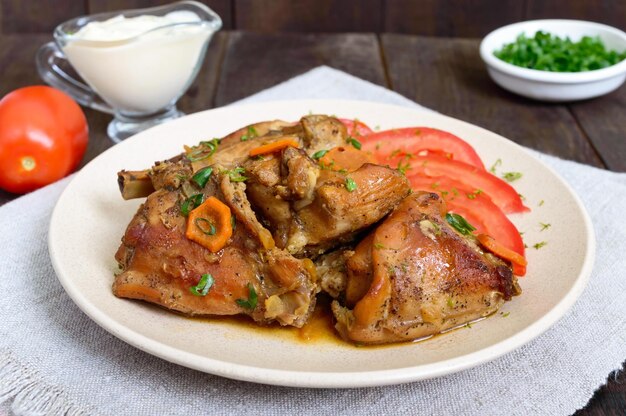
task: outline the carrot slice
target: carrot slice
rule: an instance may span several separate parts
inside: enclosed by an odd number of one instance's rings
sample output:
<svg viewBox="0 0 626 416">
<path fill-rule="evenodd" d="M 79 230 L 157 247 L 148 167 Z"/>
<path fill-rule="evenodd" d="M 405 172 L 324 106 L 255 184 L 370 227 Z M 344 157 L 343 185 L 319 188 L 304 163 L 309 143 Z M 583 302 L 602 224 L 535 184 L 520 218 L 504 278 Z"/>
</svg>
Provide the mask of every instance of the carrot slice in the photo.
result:
<svg viewBox="0 0 626 416">
<path fill-rule="evenodd" d="M 233 231 L 231 221 L 231 212 L 229 207 L 215 197 L 210 197 L 206 199 L 207 200 L 189 213 L 185 236 L 189 239 L 199 244 L 213 252 L 217 252 L 223 248 L 231 237 Z"/>
<path fill-rule="evenodd" d="M 369 154 L 363 151 L 357 149 L 351 146 L 344 147 L 340 146 L 332 149 L 325 154 L 319 160 L 322 165 L 332 170 L 337 171 L 344 169 L 350 172 L 356 171 L 358 169 L 365 163 L 376 163 L 375 159 Z"/>
<path fill-rule="evenodd" d="M 283 139 L 254 148 L 250 150 L 249 155 L 251 157 L 260 155 L 264 154 L 277 152 L 291 146 L 292 147 L 299 147 L 299 143 L 295 140 L 291 138 Z"/>
<path fill-rule="evenodd" d="M 487 249 L 498 256 L 512 262 L 514 266 L 519 266 L 518 268 L 514 267 L 515 274 L 522 272 L 522 275 L 525 274 L 525 268 L 527 265 L 527 260 L 521 255 L 507 248 L 500 244 L 494 239 L 490 236 L 485 234 L 480 234 L 476 236 L 476 237 L 479 242 Z"/>
</svg>

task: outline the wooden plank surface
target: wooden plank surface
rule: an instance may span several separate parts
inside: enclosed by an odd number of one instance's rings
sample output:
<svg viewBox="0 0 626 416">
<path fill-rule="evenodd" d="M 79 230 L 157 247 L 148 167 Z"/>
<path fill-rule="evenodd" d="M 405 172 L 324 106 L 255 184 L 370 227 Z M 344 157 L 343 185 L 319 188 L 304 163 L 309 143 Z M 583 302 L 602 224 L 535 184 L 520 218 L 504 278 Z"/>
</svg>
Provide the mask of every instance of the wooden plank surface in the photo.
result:
<svg viewBox="0 0 626 416">
<path fill-rule="evenodd" d="M 500 88 L 491 81 L 478 54 L 478 40 L 429 38 L 394 34 L 384 34 L 382 40 L 390 80 L 394 90 L 417 102 L 442 113 L 479 125 L 502 135 L 522 145 L 564 158 L 600 167 L 604 166 L 572 115 L 565 106 L 540 103 L 519 97 Z"/>
<path fill-rule="evenodd" d="M 564 2 L 551 0 L 525 0 L 526 4 L 526 8 L 525 19 L 529 20 L 534 19 L 558 18 L 563 19 L 573 19 L 594 21 L 610 25 L 626 31 L 626 1 L 622 0 L 577 0 Z"/>
<path fill-rule="evenodd" d="M 272 86 L 320 65 L 328 65 L 381 85 L 385 85 L 384 71 L 376 36 L 372 34 L 343 34 L 339 35 L 329 34 L 257 34 L 242 32 L 234 32 L 230 36 L 217 93 L 216 105 L 221 106 L 245 97 L 253 93 Z"/>
<path fill-rule="evenodd" d="M 287 32 L 381 32 L 381 22 L 380 13 L 382 9 L 383 0 L 300 0 L 296 1 L 288 0 L 234 0 L 235 4 L 236 22 L 236 29 L 268 33 Z"/>
<path fill-rule="evenodd" d="M 384 3 L 384 32 L 401 33 L 431 36 L 458 37 L 481 37 L 501 26 L 514 22 L 524 20 L 524 2 L 519 0 L 482 0 L 478 1 L 438 0 L 389 0 Z"/>
<path fill-rule="evenodd" d="M 626 87 L 624 85 L 616 91 L 606 96 L 569 105 L 569 107 L 583 130 L 595 147 L 610 170 L 622 172 L 626 172 Z"/>
<path fill-rule="evenodd" d="M 2 14 L 2 27 L 3 33 L 47 33 L 51 34 L 54 28 L 59 24 L 67 20 L 78 16 L 87 14 L 86 2 L 73 0 L 41 0 L 37 1 L 27 0 L 1 0 Z"/>
</svg>

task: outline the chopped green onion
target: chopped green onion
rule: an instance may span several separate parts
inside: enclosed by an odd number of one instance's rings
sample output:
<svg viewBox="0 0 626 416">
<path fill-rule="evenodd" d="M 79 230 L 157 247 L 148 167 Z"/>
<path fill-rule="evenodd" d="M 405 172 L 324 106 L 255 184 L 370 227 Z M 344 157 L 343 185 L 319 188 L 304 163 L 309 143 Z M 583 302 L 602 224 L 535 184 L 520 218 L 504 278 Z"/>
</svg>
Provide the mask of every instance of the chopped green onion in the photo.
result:
<svg viewBox="0 0 626 416">
<path fill-rule="evenodd" d="M 258 297 L 253 285 L 249 282 L 247 286 L 248 287 L 249 293 L 248 299 L 236 299 L 236 303 L 240 306 L 247 309 L 253 310 L 256 308 L 257 304 Z"/>
<path fill-rule="evenodd" d="M 207 273 L 208 274 L 203 274 L 200 280 L 197 285 L 190 287 L 191 293 L 197 296 L 206 296 L 210 289 L 214 283 L 214 279 L 212 275 Z"/>
<path fill-rule="evenodd" d="M 446 213 L 446 221 L 455 229 L 460 233 L 464 235 L 470 235 L 472 231 L 477 229 L 467 222 L 467 220 L 460 215 L 453 213 Z"/>
<path fill-rule="evenodd" d="M 216 233 L 216 228 L 208 219 L 204 218 L 200 217 L 202 218 L 197 218 L 194 222 L 197 228 L 203 233 L 207 235 L 215 235 Z"/>
<path fill-rule="evenodd" d="M 348 192 L 352 192 L 357 189 L 357 185 L 355 182 L 352 178 L 347 177 L 345 180 L 345 185 Z"/>
<path fill-rule="evenodd" d="M 328 150 L 320 150 L 316 152 L 312 155 L 312 158 L 317 160 L 318 159 L 322 158 L 327 152 L 328 154 Z"/>
<path fill-rule="evenodd" d="M 192 180 L 194 182 L 201 188 L 204 188 L 210 177 L 213 171 L 213 167 L 205 167 L 200 170 L 195 174 L 193 175 Z"/>
<path fill-rule="evenodd" d="M 187 159 L 193 162 L 206 159 L 211 156 L 216 152 L 217 148 L 220 143 L 220 139 L 215 138 L 209 141 L 203 141 L 197 146 L 193 147 L 190 153 L 186 154 Z"/>
<path fill-rule="evenodd" d="M 547 246 L 547 242 L 543 241 L 538 243 L 537 243 L 533 245 L 533 249 L 534 248 L 537 250 L 545 246 L 546 244 Z"/>
<path fill-rule="evenodd" d="M 184 216 L 188 216 L 189 213 L 204 202 L 204 195 L 202 194 L 196 194 L 186 199 L 181 205 L 181 212 Z"/>
<path fill-rule="evenodd" d="M 347 142 L 348 143 L 358 150 L 361 150 L 362 146 L 360 142 L 356 139 L 352 137 L 348 137 Z"/>
<path fill-rule="evenodd" d="M 549 228 L 552 225 L 549 223 L 544 223 L 540 222 L 541 230 L 539 231 L 543 231 Z"/>
<path fill-rule="evenodd" d="M 245 169 L 242 167 L 238 167 L 224 172 L 222 172 L 227 174 L 232 182 L 243 182 L 247 180 L 248 178 L 242 174 L 245 173 Z"/>
<path fill-rule="evenodd" d="M 241 141 L 245 141 L 258 137 L 258 133 L 257 132 L 253 126 L 249 126 L 247 129 L 247 134 L 242 135 L 240 139 Z"/>
<path fill-rule="evenodd" d="M 236 229 L 236 217 L 233 215 L 231 215 L 231 225 L 234 232 Z"/>
</svg>

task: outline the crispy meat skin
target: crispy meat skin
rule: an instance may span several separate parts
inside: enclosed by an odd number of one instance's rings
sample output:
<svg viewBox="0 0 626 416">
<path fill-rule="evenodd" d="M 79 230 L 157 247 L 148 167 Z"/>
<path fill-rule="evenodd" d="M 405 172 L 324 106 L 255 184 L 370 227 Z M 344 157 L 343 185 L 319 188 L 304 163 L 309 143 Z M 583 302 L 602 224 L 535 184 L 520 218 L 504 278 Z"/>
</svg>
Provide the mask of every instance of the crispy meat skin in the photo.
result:
<svg viewBox="0 0 626 416">
<path fill-rule="evenodd" d="M 418 193 L 408 197 L 355 249 L 356 254 L 347 261 L 347 282 L 346 307 L 335 301 L 333 307 L 338 330 L 344 338 L 361 343 L 385 343 L 422 338 L 488 315 L 496 311 L 504 302 L 520 292 L 509 266 L 490 254 L 484 254 L 471 238 L 463 237 L 450 227 L 444 219 L 445 206 L 436 194 Z"/>
</svg>

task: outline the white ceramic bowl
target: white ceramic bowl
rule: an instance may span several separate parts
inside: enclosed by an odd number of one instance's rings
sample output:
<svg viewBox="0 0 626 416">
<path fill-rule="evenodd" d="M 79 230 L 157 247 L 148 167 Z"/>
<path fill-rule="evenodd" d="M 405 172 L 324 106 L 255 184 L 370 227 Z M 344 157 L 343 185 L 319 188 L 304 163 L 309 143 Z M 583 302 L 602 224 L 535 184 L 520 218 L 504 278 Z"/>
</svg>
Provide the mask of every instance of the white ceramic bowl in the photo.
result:
<svg viewBox="0 0 626 416">
<path fill-rule="evenodd" d="M 615 50 L 619 52 L 626 50 L 626 33 L 610 26 L 593 22 L 574 20 L 533 20 L 508 25 L 495 30 L 486 36 L 480 44 L 480 56 L 486 64 L 490 76 L 500 86 L 512 92 L 531 98 L 544 101 L 561 102 L 587 99 L 603 95 L 616 89 L 626 80 L 626 59 L 610 67 L 592 71 L 569 73 L 544 71 L 519 67 L 505 62 L 496 57 L 493 52 L 502 48 L 505 44 L 514 42 L 519 34 L 524 33 L 531 38 L 539 29 L 561 37 L 568 37 L 573 41 L 579 41 L 584 35 L 600 38 L 608 50 Z"/>
</svg>

